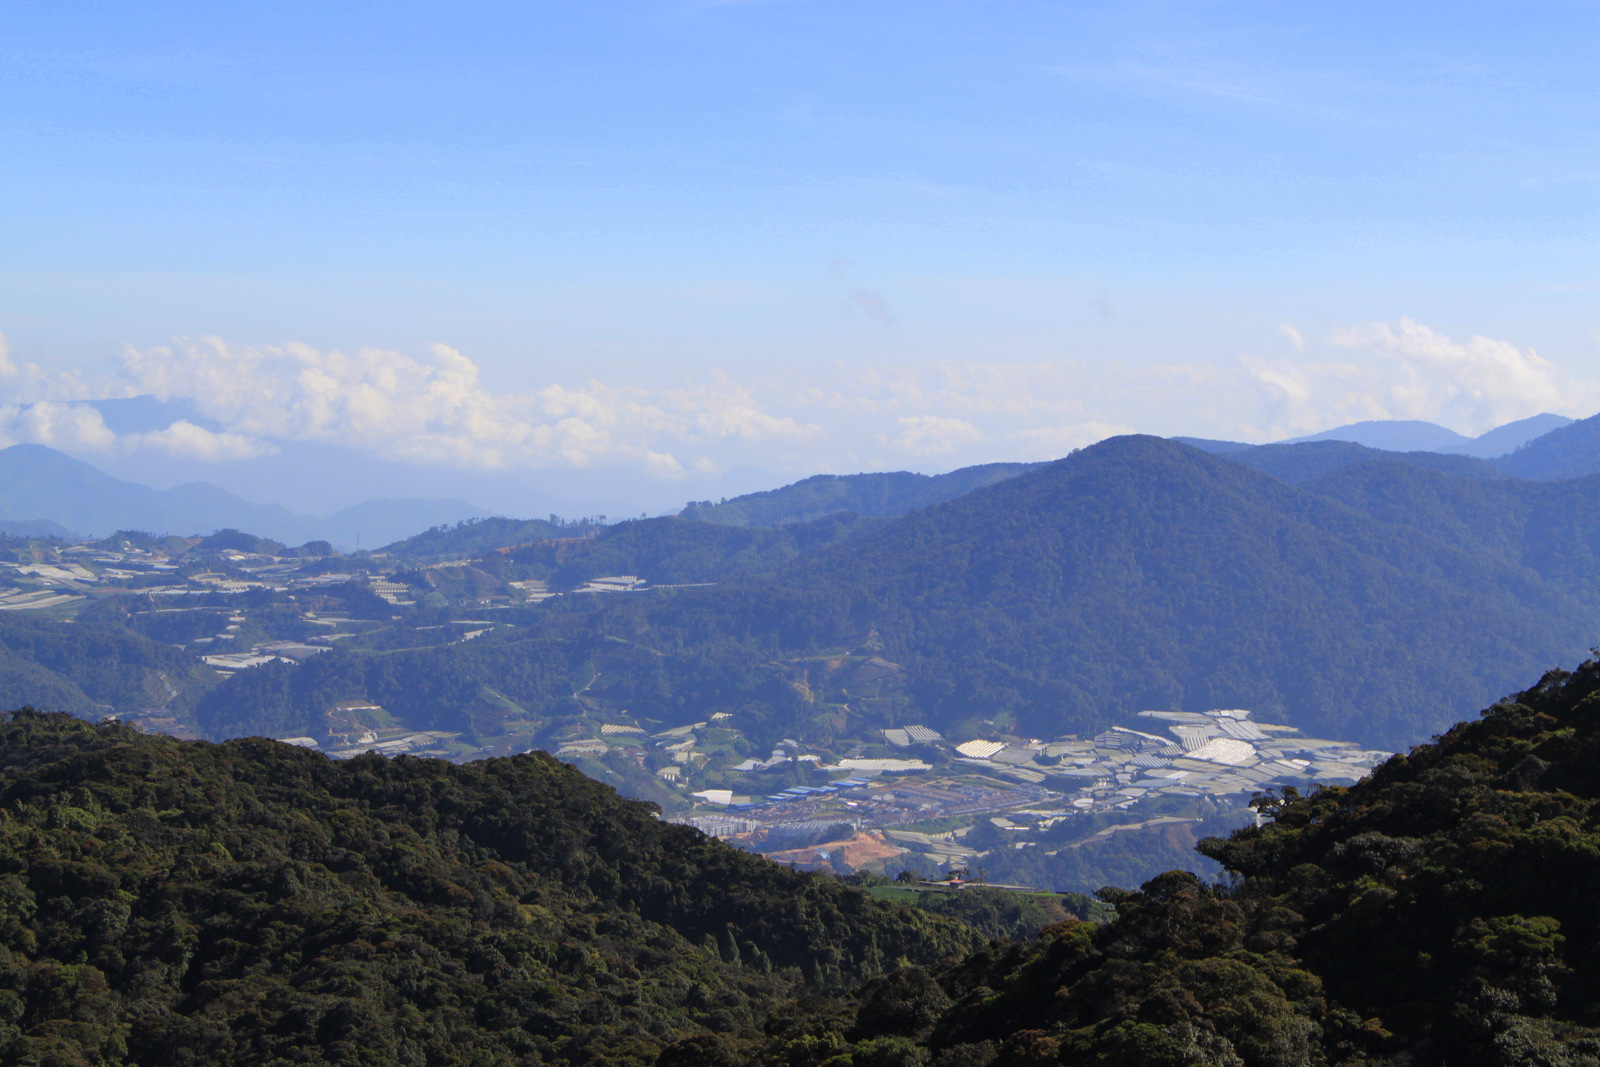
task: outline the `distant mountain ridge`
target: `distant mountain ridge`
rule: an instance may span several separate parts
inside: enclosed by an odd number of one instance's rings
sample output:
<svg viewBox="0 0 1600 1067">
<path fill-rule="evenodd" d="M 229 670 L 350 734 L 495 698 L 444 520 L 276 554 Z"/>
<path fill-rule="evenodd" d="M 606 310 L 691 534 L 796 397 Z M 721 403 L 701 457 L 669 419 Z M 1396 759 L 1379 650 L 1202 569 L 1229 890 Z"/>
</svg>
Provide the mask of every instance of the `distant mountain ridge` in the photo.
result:
<svg viewBox="0 0 1600 1067">
<path fill-rule="evenodd" d="M 203 535 L 225 528 L 243 529 L 290 545 L 323 538 L 350 549 L 359 533 L 366 545 L 374 546 L 440 522 L 473 517 L 482 512 L 461 500 L 380 500 L 354 505 L 324 519 L 296 514 L 281 506 L 250 503 L 210 483 L 196 482 L 162 490 L 111 477 L 88 463 L 42 445 L 21 444 L 0 450 L 0 519 L 14 528 L 102 536 L 119 529 L 139 529 L 158 534 Z"/>
<path fill-rule="evenodd" d="M 1404 462 L 1484 477 L 1503 475 L 1534 481 L 1557 481 L 1600 473 L 1600 415 L 1577 421 L 1546 413 L 1501 426 L 1475 438 L 1467 438 L 1437 424 L 1406 420 L 1361 422 L 1312 435 L 1266 445 L 1182 436 L 1169 439 L 1218 455 L 1226 455 L 1262 469 L 1293 464 L 1283 457 L 1299 455 L 1302 461 L 1329 464 L 1357 461 L 1360 452 L 1305 452 L 1310 445 L 1345 445 L 1373 452 L 1378 450 Z M 1484 466 L 1447 467 L 1432 457 L 1451 455 L 1483 461 Z"/>
<path fill-rule="evenodd" d="M 728 710 L 756 740 L 858 738 L 901 723 L 922 722 L 951 736 L 1004 730 L 1032 736 L 1093 733 L 1148 708 L 1248 707 L 1319 735 L 1397 749 L 1429 735 L 1455 715 L 1493 700 L 1542 664 L 1580 656 L 1600 629 L 1600 476 L 1544 483 L 1512 478 L 1469 456 L 1385 453 L 1338 441 L 1262 447 L 1225 457 L 1150 437 L 1121 437 L 897 519 L 840 516 L 773 527 L 741 527 L 677 517 L 632 521 L 550 543 L 516 519 L 463 524 L 411 538 L 418 563 L 434 548 L 484 553 L 482 564 L 400 578 L 418 594 L 417 618 L 459 599 L 471 607 L 529 579 L 560 593 L 603 575 L 639 575 L 658 590 L 624 597 L 568 596 L 547 605 L 512 596 L 498 626 L 469 643 L 443 645 L 397 628 L 394 634 L 293 665 L 241 671 L 213 690 L 188 692 L 195 724 L 209 736 L 306 733 L 317 708 L 361 694 L 416 729 L 464 730 L 508 701 L 538 731 L 578 716 L 642 708 L 683 723 Z M 0 638 L 19 658 L 79 685 L 82 697 L 50 706 L 133 702 L 148 671 L 178 672 L 135 641 L 117 654 L 136 671 L 115 677 L 73 643 L 86 627 L 13 620 Z M 865 685 L 839 656 L 861 653 L 901 665 L 892 683 Z M 375 616 L 390 620 L 392 605 L 369 596 Z M 507 540 L 532 544 L 502 555 Z"/>
<path fill-rule="evenodd" d="M 1429 451 L 1392 452 L 1341 440 L 1323 440 L 1223 448 L 1214 447 L 1233 443 L 1172 439 L 1210 453 L 1223 456 L 1292 484 L 1299 484 L 1346 467 L 1367 463 L 1396 463 L 1476 479 L 1499 479 L 1510 477 L 1494 463 L 1464 455 Z"/>
<path fill-rule="evenodd" d="M 994 463 L 963 468 L 940 475 L 926 475 L 903 471 L 836 475 L 818 475 L 772 490 L 748 494 L 718 503 L 707 501 L 690 503 L 681 513 L 682 517 L 734 526 L 773 526 L 810 521 L 848 510 L 868 518 L 895 518 L 917 508 L 941 503 L 1044 465 L 1040 463 Z"/>
<path fill-rule="evenodd" d="M 1600 414 L 1590 418 L 1565 425 L 1526 443 L 1515 451 L 1497 460 L 1497 465 L 1514 476 L 1537 480 L 1556 480 L 1583 476 L 1600 470 Z"/>
<path fill-rule="evenodd" d="M 1261 447 L 1247 462 L 1148 437 L 1122 437 L 899 519 L 845 520 L 745 529 L 675 517 L 622 523 L 561 547 L 536 546 L 496 558 L 491 569 L 570 586 L 601 574 L 637 574 L 659 584 L 715 582 L 715 587 L 525 611 L 505 618 L 515 625 L 456 649 L 389 653 L 381 660 L 327 656 L 293 669 L 305 692 L 359 691 L 421 728 L 449 728 L 486 684 L 524 707 L 552 715 L 577 688 L 595 708 L 674 707 L 685 719 L 735 711 L 758 738 L 827 737 L 919 721 L 952 735 L 1005 724 L 1030 736 L 1096 732 L 1144 708 L 1249 707 L 1319 735 L 1397 749 L 1429 735 L 1455 715 L 1493 700 L 1542 664 L 1581 656 L 1600 627 L 1600 476 L 1545 484 L 1515 479 L 1472 457 L 1384 453 L 1337 441 Z M 196 719 L 208 735 L 304 728 L 293 701 L 246 671 L 207 697 Z M 862 647 L 905 668 L 889 692 L 862 692 L 846 675 L 802 665 Z"/>
<path fill-rule="evenodd" d="M 1289 444 L 1319 441 L 1346 441 L 1385 451 L 1404 452 L 1425 451 L 1464 454 L 1487 460 L 1502 456 L 1543 435 L 1570 424 L 1573 420 L 1564 416 L 1545 413 L 1499 426 L 1476 437 L 1468 437 L 1440 425 L 1420 420 L 1369 420 L 1279 442 Z"/>
<path fill-rule="evenodd" d="M 1149 437 L 1121 437 L 1091 446 L 1062 461 L 891 523 L 882 530 L 795 562 L 776 578 L 787 595 L 834 620 L 818 644 L 872 627 L 885 644 L 884 654 L 919 676 L 921 709 L 935 726 L 959 721 L 965 708 L 1013 708 L 1022 730 L 1089 729 L 1141 707 L 1247 706 L 1279 714 L 1309 730 L 1379 744 L 1401 744 L 1498 695 L 1543 663 L 1575 658 L 1591 645 L 1600 614 L 1592 539 L 1600 539 L 1600 479 L 1546 486 L 1456 476 L 1394 463 L 1358 463 L 1319 475 L 1347 479 L 1333 492 L 1313 480 L 1301 489 L 1227 459 Z M 1432 517 L 1376 517 L 1372 510 L 1419 495 Z M 1493 519 L 1495 552 L 1470 535 L 1480 510 Z M 1436 718 L 1403 726 L 1393 716 L 1424 707 Z"/>
</svg>

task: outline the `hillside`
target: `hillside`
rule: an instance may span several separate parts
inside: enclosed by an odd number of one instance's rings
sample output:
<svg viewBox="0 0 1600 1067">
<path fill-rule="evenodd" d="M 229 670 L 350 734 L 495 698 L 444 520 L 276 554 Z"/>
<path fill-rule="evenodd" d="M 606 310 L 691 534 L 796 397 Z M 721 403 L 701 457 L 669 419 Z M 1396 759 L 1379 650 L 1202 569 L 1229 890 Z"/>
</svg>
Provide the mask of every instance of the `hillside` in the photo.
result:
<svg viewBox="0 0 1600 1067">
<path fill-rule="evenodd" d="M 859 641 L 875 630 L 888 657 L 907 666 L 914 701 L 939 727 L 955 729 L 978 708 L 986 719 L 1006 711 L 1022 730 L 1089 729 L 1141 708 L 1252 707 L 1323 735 L 1402 745 L 1504 692 L 1543 661 L 1577 655 L 1591 643 L 1597 614 L 1587 590 L 1550 582 L 1519 562 L 1449 543 L 1415 525 L 1401 525 L 1181 445 L 1149 438 L 1118 438 L 1081 451 L 1069 459 L 897 521 L 881 531 L 790 565 L 775 581 L 786 597 L 781 625 L 764 624 L 755 588 L 704 600 L 706 611 L 767 634 L 782 647 Z M 1580 536 L 1576 569 L 1592 574 L 1593 556 Z M 1595 530 L 1593 513 L 1572 518 Z M 669 610 L 651 620 L 660 627 L 672 618 Z"/>
<path fill-rule="evenodd" d="M 681 512 L 682 517 L 735 526 L 773 526 L 812 520 L 843 511 L 870 517 L 897 517 L 917 508 L 940 503 L 1041 466 L 1035 463 L 995 463 L 964 468 L 934 476 L 906 472 L 868 473 L 852 475 L 819 475 L 776 489 L 742 496 L 716 503 L 709 501 L 693 502 Z"/>
<path fill-rule="evenodd" d="M 0 904 L 0 1056 L 14 1063 L 446 1063 L 736 1065 L 1016 1065 L 1417 1067 L 1430 1064 L 1584 1065 L 1600 1057 L 1600 925 L 1587 890 L 1600 876 L 1600 661 L 1556 673 L 1349 787 L 1260 797 L 1267 822 L 1200 845 L 1234 877 L 1214 886 L 1179 871 L 1099 895 L 1117 911 L 1098 922 L 1059 921 L 1033 940 L 991 941 L 922 911 L 875 901 L 828 878 L 796 874 L 672 825 L 540 754 L 468 765 L 367 756 L 341 764 L 274 742 L 187 743 L 25 711 L 0 722 Z M 958 911 L 1005 921 L 1003 900 L 980 894 Z"/>
<path fill-rule="evenodd" d="M 1544 413 L 1509 423 L 1485 432 L 1472 439 L 1468 445 L 1444 449 L 1485 459 L 1501 457 L 1544 435 L 1571 424 L 1574 420 L 1566 416 Z"/>
<path fill-rule="evenodd" d="M 1498 466 L 1515 477 L 1539 480 L 1570 479 L 1600 472 L 1600 414 L 1553 430 L 1495 461 Z"/>
<path fill-rule="evenodd" d="M 0 1058 L 9 1063 L 394 1063 L 649 1064 L 678 1037 L 712 1029 L 734 1039 L 757 1037 L 761 1018 L 783 998 L 851 983 L 903 960 L 928 964 L 982 944 L 968 928 L 737 852 L 690 829 L 658 822 L 650 811 L 540 754 L 457 767 L 443 762 L 365 757 L 340 764 L 289 746 L 256 740 L 218 746 L 138 735 L 126 727 L 23 712 L 0 722 Z"/>
<path fill-rule="evenodd" d="M 1255 446 L 1223 453 L 1230 459 L 1297 486 L 1343 468 L 1374 462 L 1392 463 L 1438 471 L 1468 479 L 1500 479 L 1508 476 L 1497 467 L 1486 461 L 1466 456 L 1427 451 L 1394 452 L 1377 449 L 1345 441 L 1328 440 Z"/>
<path fill-rule="evenodd" d="M 1464 455 L 1482 459 L 1501 457 L 1552 431 L 1571 424 L 1573 420 L 1564 416 L 1544 413 L 1501 425 L 1472 438 L 1434 423 L 1417 420 L 1371 420 L 1358 422 L 1313 434 L 1276 442 L 1281 445 L 1321 442 L 1340 442 L 1357 444 L 1369 449 L 1402 453 L 1423 452 Z M 1221 452 L 1247 447 L 1238 443 L 1188 438 L 1174 438 L 1205 450 Z"/>
<path fill-rule="evenodd" d="M 409 649 L 357 639 L 340 655 L 239 674 L 196 700 L 195 723 L 208 736 L 304 733 L 330 702 L 365 697 L 394 710 L 412 728 L 489 731 L 509 713 L 543 743 L 582 734 L 581 719 L 634 711 L 669 726 L 728 711 L 757 746 L 801 735 L 823 744 L 863 738 L 896 723 L 923 722 L 952 736 L 1091 734 L 1146 708 L 1245 707 L 1308 732 L 1392 749 L 1417 741 L 1507 691 L 1541 663 L 1580 655 L 1600 628 L 1600 485 L 1468 478 L 1394 462 L 1354 462 L 1293 486 L 1228 459 L 1150 438 L 1116 438 L 1064 460 L 829 545 L 828 519 L 811 549 L 792 539 L 813 527 L 744 531 L 675 519 L 622 524 L 591 540 L 525 549 L 470 571 L 476 583 L 528 572 L 571 582 L 602 574 L 641 574 L 659 582 L 722 579 L 716 587 L 606 599 L 562 598 L 499 616 L 500 626 L 468 645 Z M 892 678 L 861 685 L 843 652 L 877 653 L 905 669 Z M 1344 449 L 1334 442 L 1287 449 Z"/>
<path fill-rule="evenodd" d="M 559 588 L 571 588 L 595 577 L 622 573 L 648 575 L 655 584 L 724 582 L 766 572 L 781 565 L 881 526 L 884 520 L 872 520 L 853 513 L 836 513 L 822 518 L 783 524 L 775 527 L 750 527 L 701 522 L 676 516 L 619 523 L 581 543 L 534 543 L 510 554 L 515 563 L 534 566 Z"/>
<path fill-rule="evenodd" d="M 1182 872 L 1163 875 L 1136 892 L 1107 890 L 1119 916 L 1107 925 L 1063 923 L 1032 943 L 997 944 L 957 964 L 932 970 L 914 967 L 868 982 L 846 1003 L 816 1004 L 769 1021 L 769 1063 L 807 1042 L 831 1048 L 843 1063 L 938 1063 L 973 1065 L 1076 1063 L 1163 1067 L 1198 1064 L 1261 1065 L 1579 1065 L 1600 1059 L 1600 959 L 1592 950 L 1600 929 L 1587 889 L 1600 877 L 1600 715 L 1600 664 L 1591 661 L 1574 673 L 1552 672 L 1540 684 L 1385 766 L 1355 787 L 1263 799 L 1268 824 L 1201 843 L 1239 879 L 1211 887 Z"/>
<path fill-rule="evenodd" d="M 165 703 L 169 693 L 193 684 L 204 686 L 204 669 L 195 658 L 167 643 L 119 626 L 81 625 L 29 617 L 21 612 L 0 612 L 0 692 L 10 695 L 25 693 L 45 707 L 98 719 L 115 708 L 128 709 Z"/>
<path fill-rule="evenodd" d="M 1600 570 L 1600 535 L 1595 514 L 1600 503 L 1600 475 L 1555 482 L 1535 482 L 1518 479 L 1465 479 L 1403 463 L 1377 462 L 1339 469 L 1305 482 L 1302 487 L 1360 510 L 1384 522 L 1408 526 L 1469 552 L 1493 556 L 1533 572 L 1552 586 L 1592 602 L 1594 577 Z"/>
<path fill-rule="evenodd" d="M 385 545 L 381 551 L 410 560 L 429 561 L 478 557 L 500 548 L 514 547 L 536 541 L 592 536 L 602 528 L 600 524 L 587 521 L 566 522 L 553 515 L 547 520 L 528 520 L 495 516 L 469 519 L 436 525 L 419 533 Z"/>
</svg>

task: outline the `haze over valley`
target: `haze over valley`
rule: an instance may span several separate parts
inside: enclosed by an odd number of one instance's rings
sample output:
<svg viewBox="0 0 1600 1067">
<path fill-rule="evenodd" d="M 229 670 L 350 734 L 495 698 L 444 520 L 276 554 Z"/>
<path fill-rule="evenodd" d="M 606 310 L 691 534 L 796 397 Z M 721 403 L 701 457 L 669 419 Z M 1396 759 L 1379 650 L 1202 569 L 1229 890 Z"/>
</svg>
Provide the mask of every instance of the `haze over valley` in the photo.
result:
<svg viewBox="0 0 1600 1067">
<path fill-rule="evenodd" d="M 1596 298 L 1597 9 L 1580 3 L 1491 6 L 622 0 L 608 4 L 19 4 L 0 32 L 0 980 L 0 1065 L 54 1067 L 1600 1067 L 1600 320 Z"/>
</svg>

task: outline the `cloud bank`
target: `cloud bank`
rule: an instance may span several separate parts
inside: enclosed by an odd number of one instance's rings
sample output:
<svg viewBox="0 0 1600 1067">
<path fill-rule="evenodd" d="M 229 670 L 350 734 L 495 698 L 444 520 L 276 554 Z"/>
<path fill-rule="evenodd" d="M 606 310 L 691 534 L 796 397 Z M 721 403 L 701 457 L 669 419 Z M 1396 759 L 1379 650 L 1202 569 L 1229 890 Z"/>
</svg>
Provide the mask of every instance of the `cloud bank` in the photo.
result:
<svg viewBox="0 0 1600 1067">
<path fill-rule="evenodd" d="M 1461 342 L 1410 319 L 1348 326 L 1319 339 L 1286 322 L 1256 351 L 1229 360 L 1118 367 L 1069 358 L 1045 362 L 949 361 L 870 366 L 835 365 L 746 382 L 719 371 L 668 389 L 601 381 L 554 383 L 522 393 L 494 389 L 471 358 L 441 343 L 411 355 L 372 348 L 349 353 L 297 344 L 251 347 L 216 337 L 183 338 L 162 346 L 123 349 L 113 378 L 92 388 L 78 371 L 47 372 L 34 363 L 18 363 L 0 336 L 0 444 L 34 442 L 85 455 L 147 451 L 221 463 L 272 454 L 286 442 L 322 442 L 404 462 L 473 470 L 627 468 L 665 479 L 706 477 L 739 465 L 797 474 L 915 466 L 931 469 L 998 460 L 1049 459 L 1115 434 L 1138 432 L 1270 441 L 1365 419 L 1428 419 L 1471 434 L 1545 410 L 1583 417 L 1600 405 L 1600 392 L 1512 342 L 1479 336 Z M 198 414 L 150 432 L 115 434 L 90 399 L 139 395 L 183 402 Z"/>
</svg>

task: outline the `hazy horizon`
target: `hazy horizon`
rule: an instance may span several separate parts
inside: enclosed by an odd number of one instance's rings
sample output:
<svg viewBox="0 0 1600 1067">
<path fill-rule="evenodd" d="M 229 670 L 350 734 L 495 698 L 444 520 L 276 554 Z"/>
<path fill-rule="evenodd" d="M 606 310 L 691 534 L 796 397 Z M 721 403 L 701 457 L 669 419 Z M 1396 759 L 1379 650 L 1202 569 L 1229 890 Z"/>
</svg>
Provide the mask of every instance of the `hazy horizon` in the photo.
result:
<svg viewBox="0 0 1600 1067">
<path fill-rule="evenodd" d="M 1600 410 L 1600 328 L 1594 305 L 1595 72 L 1587 54 L 1600 14 L 1587 7 L 1151 5 L 741 3 L 688 0 L 531 11 L 508 5 L 229 8 L 20 5 L 0 46 L 1 172 L 0 443 L 39 442 L 158 486 L 195 478 L 328 510 L 336 487 L 299 484 L 293 456 L 342 455 L 363 495 L 527 496 L 530 512 L 612 510 L 620 497 L 650 511 L 826 474 L 1048 459 L 1120 432 L 1276 441 L 1367 419 L 1426 419 L 1467 435 L 1545 411 L 1579 418 Z M 189 412 L 160 426 L 120 431 L 83 401 L 151 395 Z"/>
</svg>

